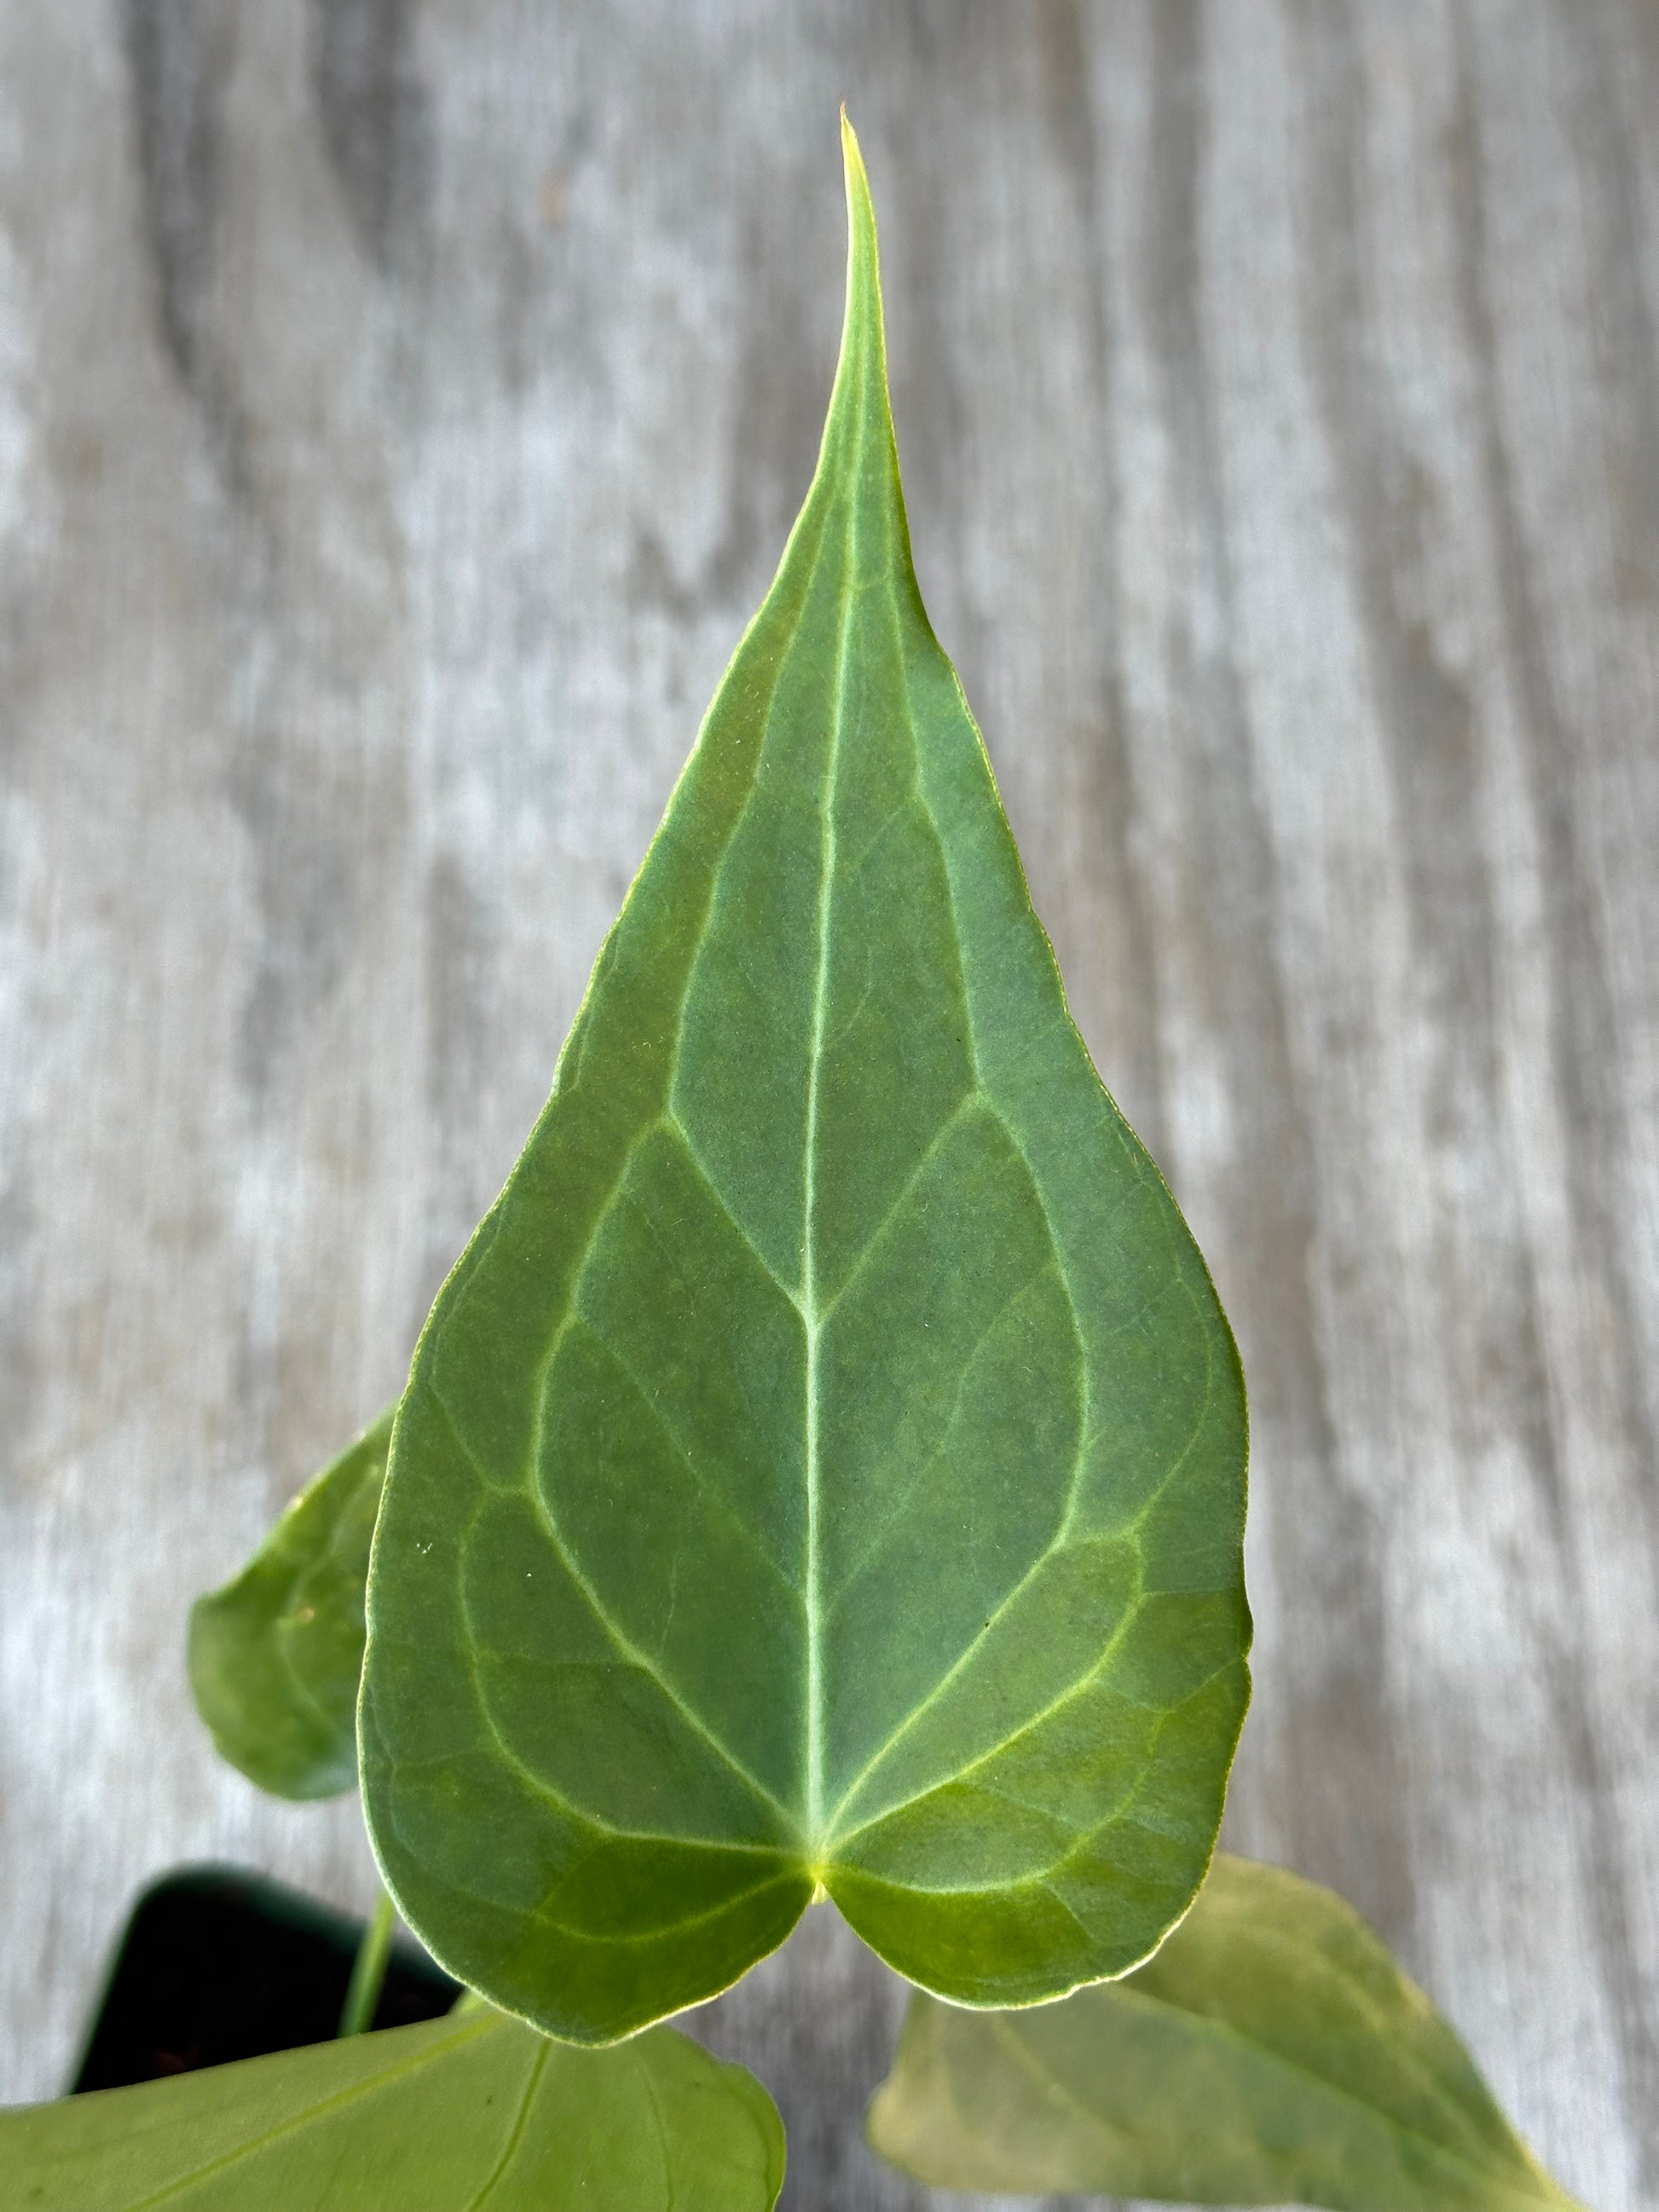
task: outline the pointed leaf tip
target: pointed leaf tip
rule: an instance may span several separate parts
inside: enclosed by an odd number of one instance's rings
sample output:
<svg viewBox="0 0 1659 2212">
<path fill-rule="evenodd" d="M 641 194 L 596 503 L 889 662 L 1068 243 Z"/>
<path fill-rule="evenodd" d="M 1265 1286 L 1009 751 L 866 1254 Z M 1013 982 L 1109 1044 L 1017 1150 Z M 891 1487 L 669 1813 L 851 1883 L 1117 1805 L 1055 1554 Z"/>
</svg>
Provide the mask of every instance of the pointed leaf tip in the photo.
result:
<svg viewBox="0 0 1659 2212">
<path fill-rule="evenodd" d="M 874 293 L 877 320 L 880 321 L 880 299 L 878 271 L 878 232 L 869 180 L 858 138 L 843 105 L 841 115 L 845 185 L 849 222 L 849 267 L 859 267 L 867 260 L 870 285 Z"/>
</svg>

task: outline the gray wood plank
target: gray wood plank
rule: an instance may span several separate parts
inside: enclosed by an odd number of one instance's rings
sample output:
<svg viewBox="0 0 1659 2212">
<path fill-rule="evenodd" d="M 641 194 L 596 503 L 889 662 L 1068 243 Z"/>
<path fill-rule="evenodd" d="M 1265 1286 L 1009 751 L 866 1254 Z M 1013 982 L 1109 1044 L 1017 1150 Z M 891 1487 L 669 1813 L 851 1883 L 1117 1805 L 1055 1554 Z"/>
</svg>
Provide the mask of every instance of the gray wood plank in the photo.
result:
<svg viewBox="0 0 1659 2212">
<path fill-rule="evenodd" d="M 217 1768 L 187 1709 L 179 1649 L 187 1601 L 234 1565 L 295 1483 L 394 1390 L 424 1308 L 537 1111 L 584 977 L 810 473 L 840 314 L 836 101 L 850 100 L 882 212 L 899 433 L 924 590 L 981 718 L 1085 1033 L 1194 1220 L 1240 1335 L 1253 1393 L 1257 1692 L 1229 1810 L 1230 1839 L 1350 1894 L 1447 2008 L 1534 2143 L 1601 2212 L 1659 2199 L 1659 14 L 1641 0 L 1146 0 L 476 6 L 438 0 L 65 0 L 0 9 L 0 2097 L 58 2087 L 120 1913 L 144 1876 L 185 1858 L 230 1856 L 361 1903 L 371 1880 L 356 1810 L 276 1808 Z M 859 2140 L 902 1993 L 823 1910 L 696 2027 L 768 2081 L 790 2125 L 793 2207 L 920 2205 Z"/>
</svg>

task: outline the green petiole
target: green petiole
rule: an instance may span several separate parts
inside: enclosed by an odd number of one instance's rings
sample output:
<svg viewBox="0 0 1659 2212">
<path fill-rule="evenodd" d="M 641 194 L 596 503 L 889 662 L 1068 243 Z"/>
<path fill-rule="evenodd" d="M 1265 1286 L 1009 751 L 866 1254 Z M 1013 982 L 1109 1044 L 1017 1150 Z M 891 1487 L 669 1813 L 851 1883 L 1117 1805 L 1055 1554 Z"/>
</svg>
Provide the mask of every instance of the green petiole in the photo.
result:
<svg viewBox="0 0 1659 2212">
<path fill-rule="evenodd" d="M 395 1916 L 391 1897 L 382 1888 L 372 1917 L 360 1943 L 341 2015 L 337 2036 L 342 2039 L 360 2034 L 370 2028 L 379 2003 L 387 1966 Z"/>
</svg>

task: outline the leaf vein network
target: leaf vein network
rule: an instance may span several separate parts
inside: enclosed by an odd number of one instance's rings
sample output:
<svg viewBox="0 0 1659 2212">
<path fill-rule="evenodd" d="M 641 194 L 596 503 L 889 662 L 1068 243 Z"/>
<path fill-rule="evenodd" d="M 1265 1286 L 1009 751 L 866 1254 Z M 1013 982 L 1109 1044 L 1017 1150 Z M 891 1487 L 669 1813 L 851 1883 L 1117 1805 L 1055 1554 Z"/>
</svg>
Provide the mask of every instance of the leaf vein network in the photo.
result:
<svg viewBox="0 0 1659 2212">
<path fill-rule="evenodd" d="M 929 1782 L 925 1788 L 871 1816 L 855 1827 L 834 1836 L 839 1845 L 896 1816 L 940 1790 L 963 1782 L 1040 1727 L 1097 1680 L 1110 1663 L 1139 1611 L 1139 1591 L 1127 1601 L 1107 1644 L 1085 1672 L 1067 1685 L 1049 1704 L 961 1766 Z M 836 1820 L 920 1717 L 948 1691 L 1000 1620 L 1052 1559 L 1070 1547 L 1062 1536 L 1057 1537 L 1031 1565 L 934 1689 L 910 1711 L 846 1790 L 836 1808 Z"/>
<path fill-rule="evenodd" d="M 626 1179 L 628 1170 L 648 1139 L 664 1125 L 660 1116 L 644 1125 L 628 1146 L 588 1233 L 566 1301 L 565 1310 L 534 1374 L 535 1407 L 530 1461 L 521 1470 L 519 1488 L 528 1498 L 572 1578 L 583 1591 L 596 1618 L 622 1652 L 658 1685 L 665 1698 L 723 1762 L 793 1829 L 793 1817 L 675 1688 L 658 1665 L 629 1637 L 608 1610 L 564 1536 L 535 1472 L 546 1429 L 549 1389 L 556 1358 L 570 1329 L 580 1317 L 579 1309 L 585 1281 L 602 1229 Z M 451 1426 L 472 1457 L 451 1416 Z"/>
<path fill-rule="evenodd" d="M 671 1102 L 663 1116 L 665 1130 L 679 1141 L 689 1163 L 732 1230 L 766 1277 L 794 1311 L 804 1317 L 805 1310 L 799 1293 L 780 1277 L 736 1215 L 709 1166 L 702 1158 L 691 1133 L 679 1119 Z"/>
<path fill-rule="evenodd" d="M 627 1658 L 657 1685 L 665 1697 L 719 1759 L 793 1830 L 793 1817 L 769 1788 L 757 1778 L 678 1691 L 658 1665 L 630 1638 L 616 1620 L 567 1544 L 539 1486 L 532 1486 L 532 1503 L 568 1572 L 586 1595 L 597 1620 Z"/>
<path fill-rule="evenodd" d="M 676 1835 L 623 1826 L 573 1800 L 520 1756 L 502 1735 L 479 1670 L 480 1656 L 512 1662 L 518 1655 L 490 1651 L 477 1637 L 469 1616 L 465 1621 L 468 1637 L 464 1656 L 483 1723 L 501 1759 L 531 1793 L 568 1815 L 572 1820 L 617 1840 L 672 1844 L 777 1857 L 778 1846 L 723 1838 L 716 1842 L 690 1835 Z M 416 1772 L 423 1763 L 442 1771 L 453 1763 L 446 1755 L 426 1762 L 402 1761 L 404 1772 Z M 634 1659 L 621 1662 L 630 1671 L 641 1672 L 661 1687 L 657 1676 Z M 522 1663 L 592 1664 L 595 1662 L 538 1662 L 532 1661 Z"/>
<path fill-rule="evenodd" d="M 533 1908 L 534 1916 L 542 1926 L 575 1941 L 622 1951 L 647 1949 L 719 1919 L 786 1880 L 799 1881 L 799 1872 L 779 1854 L 780 1866 L 772 1875 L 696 1909 L 643 1928 L 596 1936 L 592 1929 L 557 1917 L 545 1904 Z"/>
<path fill-rule="evenodd" d="M 1053 1254 L 1000 1301 L 964 1354 L 951 1396 L 949 1411 L 939 1422 L 939 1442 L 927 1457 L 917 1464 L 911 1481 L 878 1523 L 869 1540 L 835 1586 L 830 1610 L 832 1614 L 904 1514 L 921 1480 L 942 1459 L 960 1416 L 963 1401 L 980 1354 L 987 1342 L 1014 1308 L 1018 1306 L 1058 1264 Z M 878 1465 L 884 1470 L 890 1462 L 890 1457 Z"/>
<path fill-rule="evenodd" d="M 1000 1121 L 984 1093 L 970 1085 L 963 1089 L 914 1163 L 901 1186 L 848 1264 L 838 1285 L 821 1307 L 816 1309 L 816 1323 L 821 1332 L 872 1256 L 873 1251 L 933 1162 L 941 1147 L 974 1105 L 983 1104 L 992 1117 Z"/>
<path fill-rule="evenodd" d="M 707 1472 L 678 1435 L 630 1359 L 588 1316 L 582 1316 L 581 1325 L 606 1352 L 662 1437 L 685 1467 L 699 1493 L 714 1514 L 739 1533 L 770 1576 L 792 1599 L 799 1602 L 801 1595 L 775 1563 L 756 1532 L 727 1498 L 711 1486 Z"/>
</svg>

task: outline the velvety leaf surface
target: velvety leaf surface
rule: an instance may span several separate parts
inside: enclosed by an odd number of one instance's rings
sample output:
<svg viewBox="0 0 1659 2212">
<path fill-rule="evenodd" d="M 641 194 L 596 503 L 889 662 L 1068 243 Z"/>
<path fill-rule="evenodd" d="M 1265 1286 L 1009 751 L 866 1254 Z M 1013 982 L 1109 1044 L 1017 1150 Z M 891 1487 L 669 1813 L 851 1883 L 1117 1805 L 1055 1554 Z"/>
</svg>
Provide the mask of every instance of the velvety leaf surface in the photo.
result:
<svg viewBox="0 0 1659 2212">
<path fill-rule="evenodd" d="M 586 2212 L 600 2206 L 635 2212 L 769 2212 L 782 2183 L 785 2142 L 775 2107 L 756 2080 L 668 2028 L 603 2053 L 551 2043 L 519 2022 L 479 2010 L 149 2083 L 0 2113 L 0 2209 L 22 2212 Z"/>
<path fill-rule="evenodd" d="M 287 1798 L 315 1799 L 350 1790 L 357 1780 L 356 1710 L 363 1657 L 365 1584 L 395 1407 L 317 1477 L 289 1507 L 245 1568 L 225 1587 L 198 1600 L 191 1611 L 187 1663 L 195 1702 L 222 1755 L 260 1787 Z"/>
<path fill-rule="evenodd" d="M 1001 2015 L 949 2008 L 921 1994 L 912 2000 L 894 2070 L 872 2102 L 868 2129 L 872 2146 L 893 2163 L 936 2187 L 993 2192 L 1076 2191 L 1210 2203 L 1307 2203 L 1347 2212 L 1532 2212 L 1572 2204 L 1516 2139 L 1455 2035 L 1363 1920 L 1337 1895 L 1282 1870 L 1221 1856 L 1190 1913 L 1148 1964 L 1123 1979 L 1088 1989 L 1054 2006 Z"/>
<path fill-rule="evenodd" d="M 819 1887 L 890 1964 L 924 1985 L 971 2002 L 1024 2002 L 1136 1963 L 1185 1907 L 1207 1863 L 1245 1697 L 1244 1406 L 1236 1352 L 1200 1258 L 1158 1172 L 1105 1094 L 1068 1013 L 977 731 L 921 607 L 912 568 L 888 402 L 873 215 L 853 137 L 845 136 L 851 243 L 843 347 L 817 474 L 771 591 L 740 646 L 591 983 L 541 1121 L 428 1320 L 400 1413 L 371 1580 L 361 1735 L 366 1803 L 378 1857 L 402 1912 L 447 1968 L 556 2034 L 602 2041 L 716 1992 L 781 1941 Z"/>
</svg>

